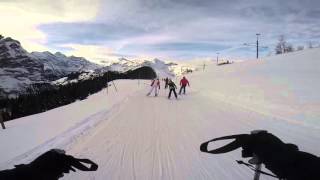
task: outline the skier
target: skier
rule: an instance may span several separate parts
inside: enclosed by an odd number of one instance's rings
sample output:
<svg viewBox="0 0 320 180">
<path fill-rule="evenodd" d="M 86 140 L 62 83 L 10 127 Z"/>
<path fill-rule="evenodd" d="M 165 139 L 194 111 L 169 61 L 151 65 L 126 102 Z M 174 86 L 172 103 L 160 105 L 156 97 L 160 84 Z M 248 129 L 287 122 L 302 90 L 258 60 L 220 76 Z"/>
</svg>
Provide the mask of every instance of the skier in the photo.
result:
<svg viewBox="0 0 320 180">
<path fill-rule="evenodd" d="M 152 80 L 152 82 L 150 86 L 151 86 L 151 88 L 149 92 L 148 91 L 147 96 L 149 96 L 152 92 L 153 90 L 155 92 L 155 96 L 158 96 L 158 88 L 160 91 L 160 83 L 159 78 Z"/>
<path fill-rule="evenodd" d="M 171 97 L 171 93 L 173 92 L 177 100 L 177 94 L 175 90 L 177 88 L 174 82 L 170 79 L 169 78 L 168 86 L 170 90 L 169 92 L 168 99 L 172 98 Z"/>
<path fill-rule="evenodd" d="M 169 79 L 167 76 L 165 79 L 165 89 L 169 88 L 168 87 Z"/>
<path fill-rule="evenodd" d="M 185 76 L 180 80 L 180 87 L 181 85 L 179 93 L 180 96 L 183 89 L 183 92 L 185 95 L 186 89 L 187 84 L 190 88 L 190 86 L 189 81 L 187 80 Z"/>
</svg>

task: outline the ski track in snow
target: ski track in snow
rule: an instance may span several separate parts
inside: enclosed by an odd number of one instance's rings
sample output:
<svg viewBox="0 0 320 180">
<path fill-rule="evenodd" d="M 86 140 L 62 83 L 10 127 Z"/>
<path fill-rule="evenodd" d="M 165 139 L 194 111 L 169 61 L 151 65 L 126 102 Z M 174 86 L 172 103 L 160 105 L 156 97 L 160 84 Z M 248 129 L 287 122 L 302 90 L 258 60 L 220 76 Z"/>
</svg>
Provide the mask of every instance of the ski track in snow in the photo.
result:
<svg viewBox="0 0 320 180">
<path fill-rule="evenodd" d="M 100 123 L 102 119 L 107 121 L 107 117 L 111 115 L 109 112 L 116 113 L 116 112 L 120 105 L 120 103 L 114 105 L 111 109 L 102 111 L 90 116 L 69 129 L 63 133 L 30 150 L 18 156 L 7 162 L 3 163 L 3 165 L 2 169 L 5 169 L 5 167 L 11 166 L 22 163 L 30 162 L 36 157 L 40 155 L 50 149 L 57 148 L 68 149 L 68 146 L 74 142 L 80 139 L 80 137 L 86 135 L 86 134 Z M 124 101 L 127 99 L 123 100 Z"/>
<path fill-rule="evenodd" d="M 181 179 L 186 180 L 190 179 L 199 180 L 206 179 L 215 180 L 240 179 L 246 180 L 253 178 L 253 172 L 244 166 L 239 165 L 234 161 L 242 158 L 240 150 L 220 155 L 212 155 L 200 152 L 199 147 L 201 143 L 212 138 L 231 134 L 246 133 L 256 129 L 265 129 L 281 138 L 285 142 L 297 143 L 301 150 L 320 155 L 320 149 L 314 145 L 320 141 L 319 130 L 284 121 L 273 117 L 209 98 L 197 89 L 193 89 L 184 96 L 180 96 L 179 100 L 172 99 L 168 100 L 166 96 L 167 91 L 162 90 L 159 97 L 146 97 L 144 91 L 140 91 L 127 99 L 126 103 L 119 106 L 116 112 L 111 111 L 103 117 L 98 115 L 97 117 L 109 120 L 103 120 L 77 141 L 73 141 L 67 146 L 68 153 L 80 157 L 90 158 L 100 164 L 97 172 L 78 172 L 65 175 L 64 179 L 85 179 L 150 180 L 172 180 Z M 262 175 L 261 180 L 275 179 Z M 216 146 L 224 144 L 219 142 Z"/>
</svg>

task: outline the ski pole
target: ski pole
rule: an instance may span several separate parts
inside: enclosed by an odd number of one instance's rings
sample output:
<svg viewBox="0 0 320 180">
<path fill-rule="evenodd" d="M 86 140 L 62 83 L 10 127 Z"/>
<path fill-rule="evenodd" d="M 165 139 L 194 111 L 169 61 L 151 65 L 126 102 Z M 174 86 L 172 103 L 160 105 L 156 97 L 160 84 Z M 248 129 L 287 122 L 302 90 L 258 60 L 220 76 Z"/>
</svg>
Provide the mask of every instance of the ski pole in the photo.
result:
<svg viewBox="0 0 320 180">
<path fill-rule="evenodd" d="M 255 165 L 255 170 L 254 179 L 252 180 L 259 180 L 260 176 L 260 172 L 262 167 L 262 165 L 263 164 L 259 163 Z M 258 160 L 259 161 L 260 161 L 256 155 L 254 153 L 254 157 L 253 158 Z"/>
<path fill-rule="evenodd" d="M 254 179 L 252 180 L 259 180 L 260 176 L 261 168 L 262 168 L 262 164 L 259 158 L 256 154 L 253 154 L 253 158 L 251 160 L 253 165 L 254 163 L 255 165 L 255 172 Z M 250 134 L 256 134 L 260 132 L 268 132 L 264 130 L 255 130 L 250 132 L 252 133 Z"/>
</svg>

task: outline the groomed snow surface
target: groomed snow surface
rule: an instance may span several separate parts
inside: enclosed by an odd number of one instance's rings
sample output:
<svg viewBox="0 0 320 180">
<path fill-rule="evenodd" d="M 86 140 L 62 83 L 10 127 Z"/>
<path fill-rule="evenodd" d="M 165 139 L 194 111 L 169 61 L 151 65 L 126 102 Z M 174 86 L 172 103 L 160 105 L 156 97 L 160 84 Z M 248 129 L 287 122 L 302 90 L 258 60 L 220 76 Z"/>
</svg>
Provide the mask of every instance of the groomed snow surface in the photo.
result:
<svg viewBox="0 0 320 180">
<path fill-rule="evenodd" d="M 63 148 L 70 154 L 78 157 L 89 158 L 100 164 L 97 172 L 78 172 L 65 175 L 63 179 L 69 179 L 84 180 L 88 179 L 147 180 L 199 180 L 203 179 L 214 180 L 247 180 L 253 178 L 253 172 L 243 166 L 238 165 L 235 160 L 241 159 L 240 150 L 216 156 L 199 152 L 199 144 L 215 137 L 241 133 L 247 133 L 256 129 L 264 129 L 276 135 L 286 142 L 297 144 L 301 150 L 320 155 L 320 148 L 318 144 L 320 140 L 320 89 L 318 81 L 320 74 L 320 63 L 316 58 L 320 57 L 319 48 L 265 59 L 261 61 L 250 61 L 221 66 L 217 66 L 213 63 L 208 65 L 204 71 L 194 73 L 187 76 L 192 86 L 187 89 L 187 95 L 179 96 L 178 100 L 173 99 L 167 100 L 167 90 L 161 89 L 159 97 L 145 96 L 149 89 L 149 81 L 140 81 L 140 86 L 137 80 L 127 80 L 115 81 L 118 93 L 112 86 L 84 100 L 43 113 L 19 119 L 6 123 L 8 129 L 0 131 L 0 169 L 12 168 L 14 164 L 27 163 L 42 153 L 52 148 Z M 262 175 L 261 180 L 273 179 Z M 219 142 L 216 146 L 223 145 Z"/>
</svg>

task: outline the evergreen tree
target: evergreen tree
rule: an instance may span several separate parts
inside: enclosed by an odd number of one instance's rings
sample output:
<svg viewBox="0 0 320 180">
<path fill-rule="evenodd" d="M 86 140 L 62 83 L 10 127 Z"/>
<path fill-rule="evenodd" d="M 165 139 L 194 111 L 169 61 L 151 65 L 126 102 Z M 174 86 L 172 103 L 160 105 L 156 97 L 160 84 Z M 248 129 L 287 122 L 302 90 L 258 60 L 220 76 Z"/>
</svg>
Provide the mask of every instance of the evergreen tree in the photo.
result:
<svg viewBox="0 0 320 180">
<path fill-rule="evenodd" d="M 91 94 L 98 92 L 107 86 L 108 82 L 118 79 L 135 79 L 139 78 L 144 79 L 152 79 L 156 77 L 156 74 L 152 68 L 148 67 L 142 67 L 135 70 L 124 73 L 112 72 L 107 72 L 103 75 L 85 80 L 80 80 L 76 83 L 70 83 L 66 85 L 54 86 L 50 84 L 33 84 L 26 90 L 27 94 L 20 94 L 17 98 L 11 99 L 0 99 L 0 108 L 10 108 L 12 113 L 11 117 L 9 119 L 13 119 L 42 112 L 58 107 L 69 104 L 78 100 L 82 100 L 86 98 Z M 70 79 L 78 79 L 80 74 L 79 72 L 77 76 L 74 74 L 70 75 Z"/>
</svg>

